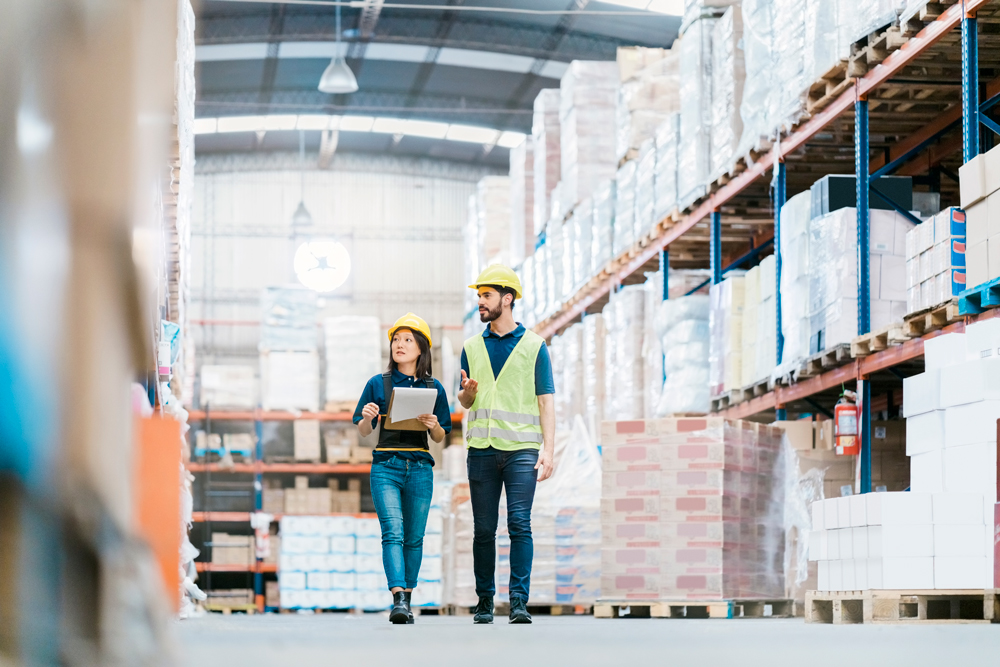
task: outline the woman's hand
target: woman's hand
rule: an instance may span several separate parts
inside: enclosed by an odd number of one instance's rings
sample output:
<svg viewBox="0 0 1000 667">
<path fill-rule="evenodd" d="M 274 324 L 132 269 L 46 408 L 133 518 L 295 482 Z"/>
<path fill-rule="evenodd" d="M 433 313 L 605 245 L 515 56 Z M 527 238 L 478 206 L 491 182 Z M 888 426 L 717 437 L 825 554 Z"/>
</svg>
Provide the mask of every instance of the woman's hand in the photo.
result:
<svg viewBox="0 0 1000 667">
<path fill-rule="evenodd" d="M 379 413 L 379 406 L 374 403 L 367 403 L 362 409 L 362 417 L 370 423 L 370 422 L 378 417 Z"/>
<path fill-rule="evenodd" d="M 418 421 L 419 421 L 430 430 L 432 430 L 439 425 L 439 421 L 435 414 L 422 414 L 417 417 Z"/>
</svg>

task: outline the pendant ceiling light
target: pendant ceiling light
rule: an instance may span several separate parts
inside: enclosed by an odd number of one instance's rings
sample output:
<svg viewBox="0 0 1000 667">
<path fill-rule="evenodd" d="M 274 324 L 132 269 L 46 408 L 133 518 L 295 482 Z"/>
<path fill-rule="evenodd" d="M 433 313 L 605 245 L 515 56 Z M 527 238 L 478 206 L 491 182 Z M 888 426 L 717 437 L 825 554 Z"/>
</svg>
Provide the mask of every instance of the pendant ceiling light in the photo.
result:
<svg viewBox="0 0 1000 667">
<path fill-rule="evenodd" d="M 353 93 L 358 90 L 358 84 L 355 76 L 347 64 L 340 51 L 341 23 L 341 4 L 336 5 L 336 50 L 333 58 L 321 77 L 318 88 L 321 92 L 331 94 L 340 94 Z"/>
</svg>

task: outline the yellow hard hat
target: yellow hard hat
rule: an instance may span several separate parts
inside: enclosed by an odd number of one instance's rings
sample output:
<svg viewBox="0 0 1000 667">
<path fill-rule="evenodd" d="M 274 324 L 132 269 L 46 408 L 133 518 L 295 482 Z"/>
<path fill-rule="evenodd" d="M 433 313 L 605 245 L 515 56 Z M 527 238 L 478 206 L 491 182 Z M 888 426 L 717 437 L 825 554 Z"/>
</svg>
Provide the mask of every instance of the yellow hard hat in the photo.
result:
<svg viewBox="0 0 1000 667">
<path fill-rule="evenodd" d="M 517 299 L 522 299 L 522 287 L 518 277 L 514 271 L 505 265 L 499 264 L 494 264 L 489 266 L 480 273 L 475 283 L 468 288 L 477 289 L 482 286 L 494 285 L 514 289 Z"/>
<path fill-rule="evenodd" d="M 390 328 L 388 332 L 388 337 L 391 344 L 393 336 L 399 329 L 409 329 L 413 331 L 418 331 L 426 337 L 429 346 L 432 347 L 432 341 L 430 329 L 425 320 L 411 312 L 398 319 Z"/>
</svg>

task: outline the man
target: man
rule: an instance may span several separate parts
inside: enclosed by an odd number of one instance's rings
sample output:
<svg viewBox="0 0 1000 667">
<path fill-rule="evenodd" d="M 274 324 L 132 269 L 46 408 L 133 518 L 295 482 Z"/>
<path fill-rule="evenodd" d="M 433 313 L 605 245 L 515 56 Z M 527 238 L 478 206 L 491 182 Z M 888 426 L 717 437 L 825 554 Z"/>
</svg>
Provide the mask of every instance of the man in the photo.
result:
<svg viewBox="0 0 1000 667">
<path fill-rule="evenodd" d="M 506 489 L 510 554 L 510 623 L 532 623 L 527 608 L 533 548 L 530 521 L 536 481 L 544 481 L 552 475 L 555 421 L 553 376 L 548 351 L 543 339 L 514 320 L 512 310 L 523 292 L 518 277 L 510 268 L 497 264 L 485 269 L 471 288 L 478 290 L 480 321 L 490 324 L 483 334 L 465 341 L 461 359 L 462 377 L 458 400 L 469 411 L 467 440 L 470 489 L 474 520 L 474 569 L 478 599 L 473 622 L 493 623 L 495 584 L 495 546 L 501 491 Z"/>
</svg>

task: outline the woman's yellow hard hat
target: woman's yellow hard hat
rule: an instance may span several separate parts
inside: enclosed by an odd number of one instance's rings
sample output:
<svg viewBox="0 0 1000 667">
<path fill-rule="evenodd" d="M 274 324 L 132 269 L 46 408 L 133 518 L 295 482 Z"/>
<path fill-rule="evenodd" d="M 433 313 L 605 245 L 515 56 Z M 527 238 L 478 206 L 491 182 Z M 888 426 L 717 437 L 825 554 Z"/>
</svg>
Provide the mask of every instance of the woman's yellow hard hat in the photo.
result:
<svg viewBox="0 0 1000 667">
<path fill-rule="evenodd" d="M 419 332 L 424 335 L 427 340 L 430 347 L 432 347 L 432 342 L 430 328 L 426 321 L 411 312 L 401 317 L 389 328 L 388 337 L 391 344 L 393 336 L 397 331 L 404 328 Z"/>
<path fill-rule="evenodd" d="M 467 286 L 475 290 L 482 286 L 493 285 L 512 289 L 515 291 L 517 300 L 522 298 L 522 287 L 518 277 L 514 271 L 505 265 L 499 264 L 492 264 L 482 271 L 474 284 Z"/>
</svg>

